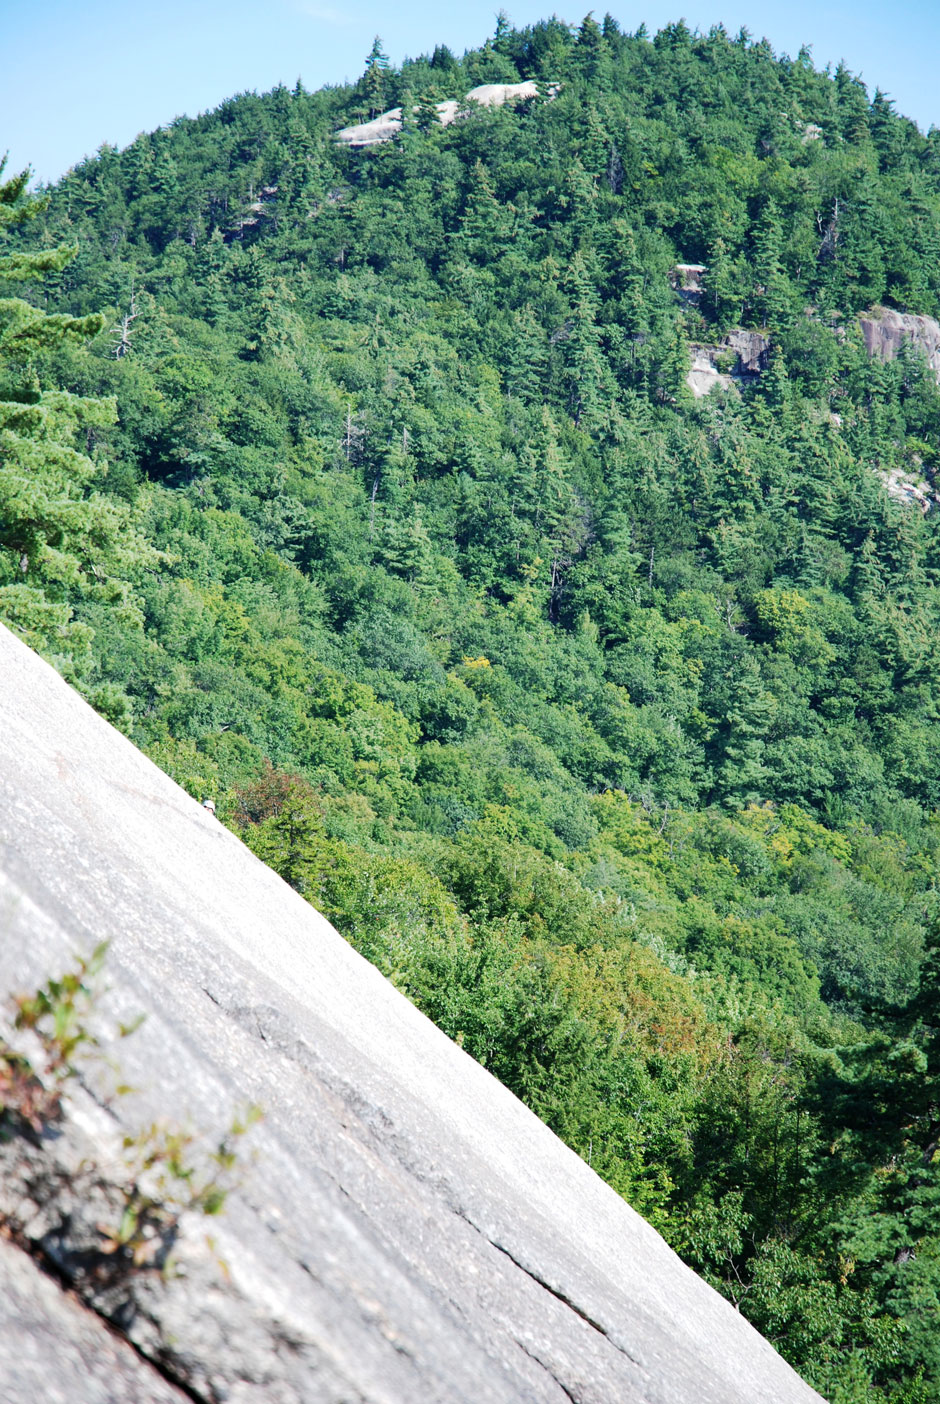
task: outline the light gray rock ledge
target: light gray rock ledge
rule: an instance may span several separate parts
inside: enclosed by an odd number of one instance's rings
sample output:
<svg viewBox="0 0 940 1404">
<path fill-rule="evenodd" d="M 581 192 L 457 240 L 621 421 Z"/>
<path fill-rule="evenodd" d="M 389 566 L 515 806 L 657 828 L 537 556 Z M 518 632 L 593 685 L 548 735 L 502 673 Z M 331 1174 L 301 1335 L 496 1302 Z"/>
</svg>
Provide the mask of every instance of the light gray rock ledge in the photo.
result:
<svg viewBox="0 0 940 1404">
<path fill-rule="evenodd" d="M 21 1140 L 0 1148 L 0 1209 L 22 1238 L 73 1274 L 119 1179 L 117 1136 L 165 1116 L 218 1132 L 235 1107 L 254 1100 L 265 1108 L 243 1186 L 218 1220 L 184 1222 L 171 1276 L 143 1271 L 119 1289 L 86 1285 L 85 1300 L 116 1323 L 139 1354 L 107 1335 L 141 1378 L 126 1388 L 99 1366 L 104 1327 L 10 1245 L 0 1245 L 0 1339 L 15 1314 L 24 1340 L 49 1340 L 41 1398 L 91 1404 L 128 1398 L 159 1404 L 176 1396 L 167 1378 L 198 1399 L 244 1404 L 504 1404 L 640 1404 L 808 1404 L 817 1397 L 733 1309 L 685 1267 L 654 1231 L 505 1089 L 429 1023 L 305 902 L 89 708 L 45 663 L 0 628 L 0 993 L 30 990 L 106 937 L 111 940 L 103 1014 L 116 1019 L 147 1011 L 146 1023 L 119 1048 L 122 1072 L 139 1091 L 105 1105 L 106 1069 L 71 1095 L 63 1134 L 31 1149 Z M 0 1399 L 41 1397 L 16 1385 L 27 1365 L 7 1349 L 0 1357 Z"/>
</svg>

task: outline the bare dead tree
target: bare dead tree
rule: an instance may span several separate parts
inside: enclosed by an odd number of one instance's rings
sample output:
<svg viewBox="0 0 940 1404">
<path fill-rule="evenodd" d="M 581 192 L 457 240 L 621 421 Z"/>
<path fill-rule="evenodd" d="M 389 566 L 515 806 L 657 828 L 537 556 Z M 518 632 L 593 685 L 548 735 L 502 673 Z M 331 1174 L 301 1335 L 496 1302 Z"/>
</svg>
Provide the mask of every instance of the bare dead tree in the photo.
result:
<svg viewBox="0 0 940 1404">
<path fill-rule="evenodd" d="M 342 445 L 347 462 L 351 463 L 356 461 L 365 435 L 363 428 L 353 413 L 350 403 L 345 418 Z"/>
<path fill-rule="evenodd" d="M 816 220 L 818 230 L 821 236 L 821 241 L 817 257 L 821 261 L 826 261 L 835 258 L 837 253 L 840 234 L 840 200 L 836 196 L 831 216 L 824 227 L 822 214 L 818 212 Z"/>
<path fill-rule="evenodd" d="M 371 494 L 370 505 L 369 534 L 370 541 L 373 537 L 374 529 L 375 503 L 380 481 L 380 474 L 377 474 L 374 480 Z"/>
<path fill-rule="evenodd" d="M 132 348 L 133 323 L 139 314 L 137 305 L 135 293 L 132 289 L 129 309 L 122 317 L 117 326 L 112 329 L 115 334 L 115 340 L 113 353 L 116 358 L 122 358 L 131 352 Z"/>
</svg>

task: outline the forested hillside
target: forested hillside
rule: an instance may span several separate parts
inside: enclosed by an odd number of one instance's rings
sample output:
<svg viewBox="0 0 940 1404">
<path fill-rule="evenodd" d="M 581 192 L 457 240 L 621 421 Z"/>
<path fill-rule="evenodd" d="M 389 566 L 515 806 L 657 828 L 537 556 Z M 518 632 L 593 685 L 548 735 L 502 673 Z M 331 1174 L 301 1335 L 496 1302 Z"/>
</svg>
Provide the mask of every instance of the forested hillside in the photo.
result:
<svg viewBox="0 0 940 1404">
<path fill-rule="evenodd" d="M 82 163 L 36 203 L 16 176 L 0 193 L 0 614 L 173 776 L 220 814 L 443 1028 L 523 1098 L 834 1402 L 924 1404 L 940 1396 L 940 728 L 940 554 L 932 478 L 940 463 L 940 389 L 914 345 L 889 361 L 867 354 L 857 314 L 881 307 L 940 316 L 940 130 L 926 136 L 844 69 L 825 75 L 750 38 L 671 26 L 654 37 L 587 20 L 516 31 L 501 17 L 493 38 L 458 60 L 446 48 L 392 70 L 377 43 L 357 86 L 244 95 Z M 542 96 L 437 124 L 434 105 L 480 84 L 535 80 Z M 399 104 L 406 118 L 395 140 L 363 150 L 336 143 L 332 133 Z M 725 373 L 713 393 L 695 400 L 686 378 L 698 347 Z M 738 327 L 759 333 L 760 363 L 744 374 L 725 336 Z M 893 500 L 890 478 L 919 482 L 923 503 Z"/>
</svg>

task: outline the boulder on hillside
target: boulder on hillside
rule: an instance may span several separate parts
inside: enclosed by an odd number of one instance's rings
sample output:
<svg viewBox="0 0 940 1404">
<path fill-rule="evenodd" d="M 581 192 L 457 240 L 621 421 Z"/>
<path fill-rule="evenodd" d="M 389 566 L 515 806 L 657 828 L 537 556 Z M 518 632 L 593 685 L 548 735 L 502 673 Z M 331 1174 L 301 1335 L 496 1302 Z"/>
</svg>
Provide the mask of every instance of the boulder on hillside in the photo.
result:
<svg viewBox="0 0 940 1404">
<path fill-rule="evenodd" d="M 702 279 L 706 271 L 706 266 L 702 264 L 683 263 L 674 265 L 669 275 L 671 285 L 683 302 L 696 307 L 699 304 L 703 290 Z"/>
</svg>

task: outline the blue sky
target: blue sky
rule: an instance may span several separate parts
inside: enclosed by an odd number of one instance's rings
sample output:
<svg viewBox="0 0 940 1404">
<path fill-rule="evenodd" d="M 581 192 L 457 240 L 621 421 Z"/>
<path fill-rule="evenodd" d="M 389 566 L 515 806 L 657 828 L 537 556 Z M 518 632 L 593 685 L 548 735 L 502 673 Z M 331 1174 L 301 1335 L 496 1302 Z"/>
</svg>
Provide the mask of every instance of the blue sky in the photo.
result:
<svg viewBox="0 0 940 1404">
<path fill-rule="evenodd" d="M 300 75 L 308 89 L 358 76 L 376 32 L 395 63 L 445 42 L 457 52 L 480 43 L 493 29 L 499 0 L 464 0 L 460 7 L 405 0 L 391 6 L 363 0 L 152 0 L 0 0 L 0 18 L 6 55 L 0 101 L 0 153 L 9 149 L 11 171 L 30 163 L 39 178 L 50 182 L 105 141 L 120 146 L 181 114 L 194 115 L 245 89 L 267 90 L 281 80 L 291 86 Z M 811 45 L 818 67 L 843 60 L 873 88 L 879 86 L 924 129 L 940 124 L 940 2 L 936 0 L 866 0 L 835 4 L 774 0 L 761 5 L 733 0 L 639 0 L 623 3 L 611 0 L 610 11 L 628 31 L 645 21 L 651 31 L 683 15 L 690 26 L 705 30 L 718 21 L 734 33 L 744 24 L 757 37 L 768 37 L 776 50 L 795 54 L 803 42 Z M 506 2 L 510 18 L 519 26 L 550 14 L 553 3 Z M 557 9 L 562 18 L 578 22 L 589 0 Z M 594 11 L 600 18 L 608 7 L 602 1 Z"/>
</svg>

